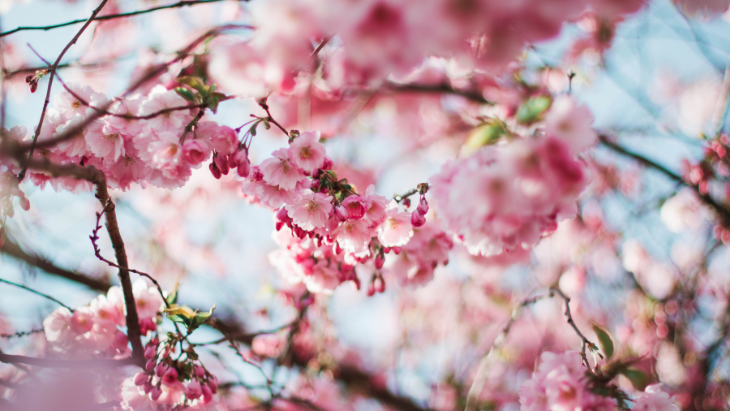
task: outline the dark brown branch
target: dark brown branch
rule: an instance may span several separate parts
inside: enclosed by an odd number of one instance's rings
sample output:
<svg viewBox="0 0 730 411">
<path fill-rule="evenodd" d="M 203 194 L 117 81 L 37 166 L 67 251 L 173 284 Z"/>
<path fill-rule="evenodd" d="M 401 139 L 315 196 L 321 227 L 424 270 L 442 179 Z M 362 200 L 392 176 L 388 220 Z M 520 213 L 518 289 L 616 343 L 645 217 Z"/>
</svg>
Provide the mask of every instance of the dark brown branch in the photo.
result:
<svg viewBox="0 0 730 411">
<path fill-rule="evenodd" d="M 645 166 L 660 172 L 672 180 L 692 189 L 696 194 L 700 200 L 710 207 L 726 222 L 730 222 L 730 210 L 726 206 L 721 204 L 708 194 L 702 193 L 698 185 L 692 184 L 679 175 L 659 164 L 649 159 L 631 151 L 612 141 L 606 135 L 601 135 L 599 138 L 602 145 L 617 153 L 635 160 Z"/>
<path fill-rule="evenodd" d="M 139 365 L 144 364 L 144 360 L 140 326 L 129 273 L 126 252 L 117 221 L 114 204 L 109 196 L 105 176 L 103 172 L 91 166 L 86 167 L 73 164 L 57 164 L 44 159 L 25 159 L 21 152 L 15 147 L 8 149 L 1 147 L 6 152 L 15 154 L 15 158 L 23 167 L 43 172 L 54 177 L 67 176 L 88 181 L 96 186 L 96 197 L 102 205 L 106 219 L 107 230 L 119 265 L 119 278 L 125 301 L 127 333 L 132 347 L 132 356 Z"/>
<path fill-rule="evenodd" d="M 290 133 L 279 123 L 273 118 L 270 112 L 269 106 L 267 105 L 266 98 L 263 99 L 257 102 L 262 109 L 264 109 L 267 115 L 267 121 L 272 123 L 278 127 L 287 137 L 290 137 Z"/>
<path fill-rule="evenodd" d="M 93 21 L 104 21 L 135 16 L 149 13 L 160 10 L 167 9 L 178 8 L 200 4 L 220 2 L 225 0 L 208 0 L 186 1 L 184 0 L 177 3 L 168 5 L 155 7 L 148 9 L 125 13 L 105 15 L 93 18 Z M 86 19 L 80 19 L 58 24 L 46 26 L 21 26 L 9 31 L 0 33 L 0 38 L 21 31 L 45 31 L 77 24 L 87 21 Z M 237 0 L 240 1 L 248 1 L 246 0 Z"/>
<path fill-rule="evenodd" d="M 55 72 L 63 57 L 70 48 L 70 47 L 76 43 L 78 39 L 106 4 L 109 0 L 102 0 L 99 6 L 93 11 L 91 16 L 72 39 L 64 48 L 55 61 L 50 70 L 50 76 L 47 89 L 43 107 L 41 113 L 39 122 L 34 135 L 28 155 L 28 158 L 32 157 L 36 142 L 41 132 L 48 105 L 50 102 L 50 96 Z M 22 181 L 25 176 L 27 168 L 24 166 L 18 176 L 18 180 Z M 78 133 L 77 131 L 74 135 Z"/>
<path fill-rule="evenodd" d="M 61 277 L 78 283 L 86 286 L 94 290 L 104 293 L 111 287 L 111 283 L 105 279 L 99 279 L 61 268 L 56 266 L 43 257 L 30 253 L 26 252 L 18 245 L 6 237 L 4 245 L 0 248 L 0 252 L 4 253 L 27 264 L 38 268 L 49 274 Z"/>
<path fill-rule="evenodd" d="M 430 84 L 403 83 L 399 83 L 391 81 L 386 81 L 384 84 L 384 88 L 394 91 L 401 92 L 430 93 L 452 94 L 460 96 L 477 103 L 492 105 L 495 103 L 486 99 L 481 92 L 472 90 L 463 90 L 454 88 L 445 83 L 432 85 Z"/>
<path fill-rule="evenodd" d="M 63 360 L 47 359 L 0 353 L 0 363 L 15 364 L 20 364 L 43 367 L 44 368 L 72 369 L 107 368 L 138 364 L 135 358 L 131 357 L 123 359 L 105 359 L 83 360 L 76 361 L 68 360 Z"/>
</svg>

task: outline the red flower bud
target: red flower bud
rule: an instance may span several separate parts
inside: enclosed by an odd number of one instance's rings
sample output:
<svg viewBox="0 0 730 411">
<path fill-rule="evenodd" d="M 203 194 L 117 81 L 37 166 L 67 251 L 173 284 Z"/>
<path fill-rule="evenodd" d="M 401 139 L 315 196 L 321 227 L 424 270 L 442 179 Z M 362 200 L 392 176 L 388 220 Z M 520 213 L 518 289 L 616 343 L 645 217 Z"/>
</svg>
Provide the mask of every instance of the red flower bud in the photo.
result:
<svg viewBox="0 0 730 411">
<path fill-rule="evenodd" d="M 411 223 L 414 228 L 422 227 L 426 222 L 426 219 L 424 215 L 420 213 L 419 209 L 416 209 L 411 215 Z"/>
<path fill-rule="evenodd" d="M 212 174 L 216 179 L 220 179 L 222 174 L 221 173 L 220 169 L 217 166 L 215 162 L 211 162 L 209 166 L 209 168 Z"/>
<path fill-rule="evenodd" d="M 379 253 L 375 258 L 374 263 L 376 269 L 380 269 L 383 267 L 385 259 L 383 253 Z"/>
<path fill-rule="evenodd" d="M 429 206 L 425 197 L 426 196 L 421 196 L 417 210 L 423 215 L 425 216 L 428 212 L 429 210 Z"/>
</svg>

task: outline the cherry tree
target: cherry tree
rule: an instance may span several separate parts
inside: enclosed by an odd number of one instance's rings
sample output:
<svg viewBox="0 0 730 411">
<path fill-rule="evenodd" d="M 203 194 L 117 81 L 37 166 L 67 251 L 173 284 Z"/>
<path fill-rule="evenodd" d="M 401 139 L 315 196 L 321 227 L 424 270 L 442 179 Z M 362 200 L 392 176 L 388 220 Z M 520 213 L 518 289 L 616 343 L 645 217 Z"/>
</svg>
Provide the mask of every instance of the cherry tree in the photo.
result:
<svg viewBox="0 0 730 411">
<path fill-rule="evenodd" d="M 171 0 L 0 0 L 0 408 L 12 410 L 483 410 L 564 411 L 643 410 L 724 410 L 730 408 L 730 252 L 730 143 L 726 120 L 730 96 L 729 0 Z"/>
</svg>

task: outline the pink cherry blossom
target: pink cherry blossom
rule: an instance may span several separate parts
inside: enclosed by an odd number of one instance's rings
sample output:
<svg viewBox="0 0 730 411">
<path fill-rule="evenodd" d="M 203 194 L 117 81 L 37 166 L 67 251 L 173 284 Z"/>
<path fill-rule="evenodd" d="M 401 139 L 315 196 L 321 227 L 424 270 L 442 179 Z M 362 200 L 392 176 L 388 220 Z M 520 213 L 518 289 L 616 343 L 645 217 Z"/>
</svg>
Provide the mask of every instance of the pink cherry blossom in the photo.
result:
<svg viewBox="0 0 730 411">
<path fill-rule="evenodd" d="M 590 111 L 587 107 L 579 105 L 572 96 L 561 96 L 554 101 L 546 116 L 546 133 L 562 140 L 568 145 L 573 153 L 578 153 L 596 144 L 597 140 L 597 133 L 592 129 L 593 117 Z"/>
<path fill-rule="evenodd" d="M 299 197 L 297 201 L 287 208 L 288 212 L 294 223 L 306 231 L 310 231 L 316 228 L 324 227 L 333 209 L 332 201 L 332 197 L 321 193 L 307 193 Z"/>
<path fill-rule="evenodd" d="M 320 135 L 318 131 L 303 132 L 291 143 L 288 149 L 289 156 L 296 166 L 307 173 L 311 173 L 322 166 L 325 158 L 325 149 L 323 145 L 319 143 Z"/>
<path fill-rule="evenodd" d="M 679 408 L 666 392 L 662 391 L 660 384 L 654 384 L 646 387 L 643 393 L 641 393 L 635 398 L 633 410 L 640 411 L 679 411 Z"/>
<path fill-rule="evenodd" d="M 51 313 L 43 322 L 46 339 L 52 343 L 59 346 L 63 346 L 72 341 L 76 333 L 71 328 L 72 318 L 73 314 L 65 307 L 60 307 Z"/>
<path fill-rule="evenodd" d="M 148 115 L 172 108 L 183 107 L 189 104 L 173 90 L 166 90 L 163 86 L 158 86 L 151 91 L 147 99 L 140 105 L 140 115 Z M 165 132 L 182 130 L 192 119 L 190 110 L 174 110 L 154 117 L 145 123 L 152 129 L 157 132 Z"/>
<path fill-rule="evenodd" d="M 138 313 L 140 319 L 153 318 L 160 312 L 164 303 L 162 297 L 156 287 L 154 286 L 149 287 L 143 279 L 138 279 L 133 284 L 133 291 Z"/>
<path fill-rule="evenodd" d="M 265 182 L 273 186 L 278 186 L 282 189 L 287 190 L 291 190 L 296 186 L 298 182 L 305 178 L 297 166 L 292 162 L 289 156 L 289 151 L 286 149 L 280 149 L 272 153 L 273 157 L 265 160 L 259 166 Z"/>
<path fill-rule="evenodd" d="M 406 244 L 413 235 L 413 229 L 410 221 L 411 217 L 409 213 L 400 211 L 398 204 L 392 200 L 386 211 L 385 221 L 378 227 L 378 238 L 382 245 L 386 247 L 402 246 Z"/>
<path fill-rule="evenodd" d="M 116 161 L 125 153 L 124 146 L 124 138 L 118 131 L 101 122 L 97 121 L 88 126 L 86 136 L 86 140 L 89 151 L 96 156 L 102 158 L 107 161 Z"/>
</svg>

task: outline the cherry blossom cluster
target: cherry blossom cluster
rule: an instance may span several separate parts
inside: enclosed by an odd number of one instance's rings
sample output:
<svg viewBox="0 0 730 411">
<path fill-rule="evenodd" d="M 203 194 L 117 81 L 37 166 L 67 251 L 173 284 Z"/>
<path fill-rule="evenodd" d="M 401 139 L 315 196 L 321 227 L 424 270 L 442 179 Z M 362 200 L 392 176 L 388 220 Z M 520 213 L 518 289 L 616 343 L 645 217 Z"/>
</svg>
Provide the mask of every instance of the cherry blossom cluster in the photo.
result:
<svg viewBox="0 0 730 411">
<path fill-rule="evenodd" d="M 108 106 L 108 113 L 80 129 L 73 137 L 45 149 L 36 150 L 35 156 L 42 157 L 59 164 L 73 163 L 94 166 L 105 173 L 109 187 L 125 190 L 133 183 L 144 184 L 148 183 L 158 187 L 173 188 L 182 186 L 191 175 L 192 169 L 197 168 L 213 154 L 222 159 L 234 156 L 239 147 L 235 130 L 209 121 L 202 121 L 204 108 L 186 109 L 190 104 L 173 89 L 169 90 L 163 86 L 155 86 L 146 96 L 136 95 L 126 99 L 118 99 L 110 103 L 106 96 L 93 90 L 90 86 L 79 87 L 74 86 L 56 94 L 53 100 L 55 108 L 48 108 L 38 141 L 44 141 L 75 130 L 86 122 L 87 117 Z M 41 172 L 31 172 L 30 177 L 36 185 L 44 186 L 48 181 L 54 188 L 75 191 L 90 189 L 90 183 L 69 178 L 52 178 Z M 20 141 L 29 139 L 24 128 L 15 128 L 9 135 L 12 140 Z M 14 174 L 20 170 L 7 160 L 6 164 Z M 238 165 L 233 157 L 230 163 Z"/>
<path fill-rule="evenodd" d="M 495 0 L 481 0 L 462 2 L 439 0 L 414 1 L 372 0 L 358 3 L 284 0 L 251 3 L 251 19 L 257 30 L 250 41 L 230 44 L 213 52 L 210 69 L 211 75 L 229 92 L 263 96 L 273 91 L 292 91 L 297 73 L 312 54 L 312 44 L 330 43 L 325 75 L 329 84 L 336 88 L 353 84 L 375 84 L 391 74 L 405 75 L 423 62 L 424 56 L 443 56 L 468 69 L 475 68 L 493 70 L 514 58 L 526 44 L 557 36 L 564 21 L 575 20 L 589 12 L 598 16 L 597 20 L 615 21 L 624 14 L 636 11 L 644 4 L 644 0 L 568 0 L 555 4 L 537 0 L 514 2 Z M 441 29 L 433 30 L 433 21 L 438 21 Z"/>
<path fill-rule="evenodd" d="M 162 344 L 157 335 L 146 344 L 144 354 L 147 361 L 145 365 L 145 371 L 137 373 L 134 377 L 126 379 L 122 385 L 122 409 L 135 411 L 142 410 L 179 410 L 200 404 L 209 404 L 218 390 L 218 380 L 200 364 L 191 348 L 184 352 L 188 355 L 184 360 L 173 359 L 171 355 L 175 350 L 175 346 L 180 341 L 176 338 L 167 338 Z"/>
<path fill-rule="evenodd" d="M 522 383 L 519 391 L 521 410 L 526 411 L 591 410 L 602 411 L 612 411 L 618 408 L 625 409 L 623 393 L 618 394 L 622 403 L 620 407 L 615 398 L 610 394 L 620 392 L 614 386 L 600 387 L 592 382 L 590 373 L 581 366 L 579 354 L 575 352 L 567 352 L 560 354 L 545 352 L 540 357 L 540 364 L 530 379 Z M 646 411 L 678 411 L 679 409 L 672 399 L 657 384 L 645 388 L 644 392 L 638 394 L 634 400 L 634 405 L 632 409 Z"/>
<path fill-rule="evenodd" d="M 118 328 L 126 325 L 125 316 L 124 297 L 121 289 L 115 286 L 109 289 L 107 295 L 99 295 L 88 305 L 77 308 L 73 312 L 65 307 L 58 308 L 45 319 L 43 323 L 46 338 L 53 350 L 70 354 L 93 353 L 97 355 L 108 357 L 125 356 L 129 354 L 127 335 Z M 157 329 L 157 318 L 162 309 L 163 301 L 155 287 L 148 287 L 144 280 L 140 279 L 133 283 L 133 290 L 142 336 Z"/>
<path fill-rule="evenodd" d="M 243 195 L 252 202 L 259 203 L 273 210 L 277 210 L 276 241 L 287 249 L 272 255 L 272 260 L 292 282 L 304 282 L 310 291 L 330 293 L 342 282 L 352 280 L 359 286 L 359 281 L 354 271 L 354 265 L 364 262 L 376 254 L 376 266 L 382 267 L 383 254 L 393 251 L 397 254 L 413 235 L 412 217 L 395 201 L 388 202 L 385 197 L 375 194 L 373 186 L 368 187 L 364 194 L 357 194 L 353 187 L 331 170 L 332 161 L 327 157 L 318 132 L 291 133 L 294 137 L 289 147 L 276 150 L 259 165 L 251 168 L 251 173 L 242 186 Z M 384 291 L 385 285 L 380 274 L 376 274 L 371 282 L 373 290 Z M 424 197 L 420 211 L 425 213 L 428 207 Z"/>
<path fill-rule="evenodd" d="M 529 248 L 556 229 L 559 221 L 573 216 L 577 211 L 576 200 L 589 181 L 587 165 L 575 155 L 596 142 L 596 133 L 591 129 L 592 117 L 587 108 L 580 106 L 568 96 L 556 99 L 546 117 L 544 127 L 536 129 L 532 135 L 524 137 L 513 136 L 500 144 L 485 147 L 466 158 L 447 162 L 438 174 L 431 178 L 431 191 L 436 205 L 448 228 L 464 243 L 471 254 L 488 256 L 512 251 L 519 247 Z"/>
</svg>

